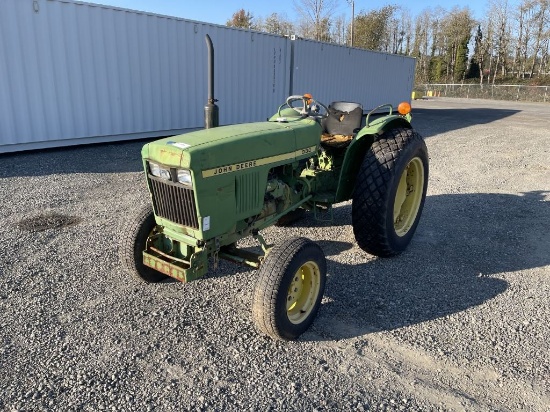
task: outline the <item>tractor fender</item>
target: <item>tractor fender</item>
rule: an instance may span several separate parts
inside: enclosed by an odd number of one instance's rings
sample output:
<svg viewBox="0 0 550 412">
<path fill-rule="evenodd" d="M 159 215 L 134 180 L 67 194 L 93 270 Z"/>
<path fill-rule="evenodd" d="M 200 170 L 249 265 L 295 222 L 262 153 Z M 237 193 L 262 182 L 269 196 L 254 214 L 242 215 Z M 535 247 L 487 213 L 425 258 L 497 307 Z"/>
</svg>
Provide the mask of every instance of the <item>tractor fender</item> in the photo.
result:
<svg viewBox="0 0 550 412">
<path fill-rule="evenodd" d="M 388 130 L 396 128 L 412 128 L 408 118 L 397 116 L 385 116 L 372 121 L 369 125 L 362 128 L 353 139 L 346 151 L 339 178 L 335 202 L 337 203 L 351 199 L 355 185 L 356 178 L 361 164 L 367 152 L 375 141 Z"/>
</svg>

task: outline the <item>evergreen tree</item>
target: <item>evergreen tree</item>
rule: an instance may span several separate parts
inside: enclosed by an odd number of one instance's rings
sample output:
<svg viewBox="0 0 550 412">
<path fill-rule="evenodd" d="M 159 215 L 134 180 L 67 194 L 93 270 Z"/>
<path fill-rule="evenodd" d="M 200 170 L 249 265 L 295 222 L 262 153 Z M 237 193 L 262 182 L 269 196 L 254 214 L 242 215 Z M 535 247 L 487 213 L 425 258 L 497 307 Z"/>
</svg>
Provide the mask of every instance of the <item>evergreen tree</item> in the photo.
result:
<svg viewBox="0 0 550 412">
<path fill-rule="evenodd" d="M 233 27 L 248 29 L 253 29 L 253 17 L 251 13 L 242 9 L 240 9 L 232 15 L 232 18 L 226 22 L 226 26 Z"/>
<path fill-rule="evenodd" d="M 457 46 L 455 64 L 453 72 L 453 81 L 456 82 L 462 81 L 465 77 L 467 68 L 468 58 L 468 52 L 469 54 L 468 45 L 470 36 L 462 38 L 464 39 Z"/>
<path fill-rule="evenodd" d="M 476 79 L 480 78 L 481 72 L 481 60 L 482 56 L 480 56 L 481 52 L 481 45 L 483 38 L 482 30 L 480 25 L 478 25 L 477 32 L 474 39 L 474 51 L 470 61 L 468 69 L 465 78 L 470 79 Z"/>
<path fill-rule="evenodd" d="M 396 10 L 396 6 L 385 6 L 378 10 L 373 10 L 367 13 L 362 11 L 355 19 L 354 28 L 354 46 L 370 50 L 387 51 L 389 44 L 389 32 L 390 22 Z"/>
</svg>

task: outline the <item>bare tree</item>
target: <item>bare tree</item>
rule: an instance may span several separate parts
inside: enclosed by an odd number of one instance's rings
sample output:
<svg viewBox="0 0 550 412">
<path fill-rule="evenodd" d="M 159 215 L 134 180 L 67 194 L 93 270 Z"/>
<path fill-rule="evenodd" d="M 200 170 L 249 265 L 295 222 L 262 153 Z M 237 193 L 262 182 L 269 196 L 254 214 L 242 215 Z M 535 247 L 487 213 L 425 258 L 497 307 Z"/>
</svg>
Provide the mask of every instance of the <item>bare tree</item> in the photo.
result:
<svg viewBox="0 0 550 412">
<path fill-rule="evenodd" d="M 489 43 L 492 43 L 484 38 L 491 38 L 492 34 L 490 26 L 484 28 L 488 31 L 484 34 L 481 24 L 479 25 L 474 41 L 475 41 L 474 52 L 474 59 L 478 66 L 479 71 L 480 85 L 484 85 L 483 84 L 485 73 L 485 64 L 487 59 Z"/>
<path fill-rule="evenodd" d="M 441 6 L 434 9 L 426 8 L 416 16 L 414 24 L 414 35 L 413 33 L 411 56 L 417 57 L 417 67 L 416 74 L 417 82 L 421 83 L 431 81 L 434 77 L 438 77 L 436 72 L 434 76 L 434 66 L 438 66 L 439 64 L 436 54 L 438 47 L 440 28 L 440 22 L 445 13 Z"/>
<path fill-rule="evenodd" d="M 407 29 L 410 33 L 411 22 L 408 13 L 405 13 L 401 7 L 395 6 L 392 14 L 388 21 L 388 50 L 395 54 L 403 54 L 408 32 Z"/>
<path fill-rule="evenodd" d="M 516 20 L 516 43 L 514 59 L 512 69 L 518 78 L 523 77 L 525 70 L 525 63 L 527 52 L 527 45 L 526 41 L 529 37 L 529 27 L 526 23 L 526 5 L 527 1 L 523 1 L 519 6 L 514 16 Z"/>
<path fill-rule="evenodd" d="M 274 12 L 268 16 L 263 20 L 262 24 L 259 28 L 264 31 L 269 33 L 281 35 L 289 35 L 294 33 L 295 29 L 293 23 L 288 20 L 285 15 Z"/>
<path fill-rule="evenodd" d="M 416 78 L 418 83 L 423 83 L 428 81 L 428 68 L 429 58 L 428 54 L 429 46 L 429 41 L 428 28 L 430 25 L 431 16 L 430 11 L 426 9 L 417 16 L 415 20 L 414 38 L 411 55 L 417 59 Z"/>
<path fill-rule="evenodd" d="M 296 10 L 301 17 L 299 25 L 302 30 L 301 34 L 305 37 L 312 38 L 319 41 L 326 41 L 330 39 L 331 17 L 339 4 L 339 0 L 294 0 L 294 5 Z"/>
<path fill-rule="evenodd" d="M 400 47 L 399 53 L 407 55 L 411 54 L 412 41 L 414 33 L 412 28 L 413 24 L 410 11 L 402 7 L 400 9 L 400 15 L 401 27 L 403 34 L 404 38 L 403 40 L 402 47 Z"/>
<path fill-rule="evenodd" d="M 532 22 L 534 29 L 533 47 L 531 51 L 532 58 L 531 65 L 529 72 L 529 77 L 532 78 L 534 73 L 536 64 L 539 59 L 538 57 L 542 50 L 542 46 L 545 40 L 548 36 L 549 27 L 550 1 L 548 0 L 536 0 L 534 6 L 534 10 Z"/>
<path fill-rule="evenodd" d="M 549 59 L 550 51 L 550 31 L 545 39 L 544 38 L 542 49 L 541 57 L 541 61 L 539 71 L 539 75 L 546 75 L 550 74 L 548 70 Z"/>
<path fill-rule="evenodd" d="M 441 51 L 446 64 L 446 75 L 447 81 L 456 81 L 463 80 L 467 69 L 468 51 L 468 44 L 470 40 L 475 23 L 470 11 L 468 8 L 460 9 L 457 6 L 442 19 L 441 28 L 441 32 L 443 49 Z"/>
<path fill-rule="evenodd" d="M 440 7 L 424 9 L 412 21 L 411 12 L 401 7 L 390 5 L 354 15 L 354 46 L 374 50 L 411 55 L 417 59 L 416 82 L 445 81 L 459 81 L 467 78 L 479 78 L 481 84 L 492 82 L 511 74 L 520 78 L 546 75 L 550 68 L 550 0 L 486 0 L 487 10 L 482 21 L 476 22 L 468 8 L 454 8 L 448 11 Z M 249 11 L 240 8 L 227 22 L 228 26 L 260 30 L 279 35 L 299 34 L 303 37 L 340 44 L 349 44 L 351 22 L 345 15 L 336 13 L 343 0 L 293 0 L 299 18 L 294 22 L 281 13 L 274 12 L 265 17 L 253 17 Z M 467 48 L 473 45 L 474 49 L 471 54 Z M 468 69 L 468 55 L 471 59 Z"/>
<path fill-rule="evenodd" d="M 496 79 L 499 69 L 503 77 L 506 75 L 508 68 L 507 66 L 509 53 L 509 48 L 511 41 L 510 35 L 511 35 L 510 23 L 508 17 L 509 7 L 508 0 L 490 0 L 487 18 L 488 23 L 491 27 L 492 36 L 487 39 L 492 41 L 490 52 L 490 59 L 489 68 L 492 75 L 492 83 L 495 84 Z"/>
<path fill-rule="evenodd" d="M 341 15 L 334 20 L 334 25 L 333 23 L 332 28 L 331 35 L 332 41 L 338 44 L 345 45 L 347 40 L 348 32 L 348 23 L 344 15 Z"/>
</svg>

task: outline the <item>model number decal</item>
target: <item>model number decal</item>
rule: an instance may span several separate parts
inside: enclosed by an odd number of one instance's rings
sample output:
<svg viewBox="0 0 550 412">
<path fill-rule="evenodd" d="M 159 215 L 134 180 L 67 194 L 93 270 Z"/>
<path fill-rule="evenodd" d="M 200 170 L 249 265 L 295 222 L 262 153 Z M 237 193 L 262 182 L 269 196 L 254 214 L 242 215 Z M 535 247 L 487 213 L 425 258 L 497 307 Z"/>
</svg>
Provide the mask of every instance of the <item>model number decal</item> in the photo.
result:
<svg viewBox="0 0 550 412">
<path fill-rule="evenodd" d="M 205 178 L 211 177 L 243 170 L 281 161 L 289 160 L 306 155 L 314 153 L 317 147 L 318 146 L 312 146 L 307 148 L 301 149 L 294 152 L 284 154 L 260 159 L 252 160 L 235 164 L 225 165 L 210 169 L 204 170 L 202 172 L 202 177 Z"/>
</svg>

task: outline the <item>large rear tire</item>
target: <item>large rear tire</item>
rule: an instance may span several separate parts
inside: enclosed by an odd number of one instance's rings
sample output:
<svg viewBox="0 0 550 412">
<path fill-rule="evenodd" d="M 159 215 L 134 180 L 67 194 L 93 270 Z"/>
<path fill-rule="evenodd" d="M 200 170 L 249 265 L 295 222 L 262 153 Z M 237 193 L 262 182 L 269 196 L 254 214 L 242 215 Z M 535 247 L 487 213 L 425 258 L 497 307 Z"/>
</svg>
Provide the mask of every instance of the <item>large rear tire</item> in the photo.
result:
<svg viewBox="0 0 550 412">
<path fill-rule="evenodd" d="M 428 181 L 429 163 L 427 148 L 422 137 L 412 129 L 392 129 L 385 132 L 381 138 L 372 144 L 362 163 L 356 182 L 352 203 L 352 224 L 355 237 L 361 249 L 376 256 L 387 257 L 397 255 L 406 249 L 416 230 L 424 205 Z"/>
<path fill-rule="evenodd" d="M 254 323 L 259 331 L 279 340 L 292 340 L 297 338 L 310 327 L 319 309 L 324 291 L 326 280 L 326 261 L 323 251 L 316 243 L 304 238 L 294 238 L 286 242 L 276 245 L 266 257 L 259 271 L 259 276 L 254 293 L 252 312 Z"/>
<path fill-rule="evenodd" d="M 154 216 L 151 205 L 146 205 L 125 222 L 125 227 L 121 230 L 123 236 L 119 251 L 122 268 L 131 275 L 140 280 L 149 283 L 154 283 L 159 282 L 167 278 L 168 276 L 153 269 L 143 264 L 143 252 L 146 248 L 146 243 L 148 236 L 152 233 L 156 226 Z"/>
</svg>

